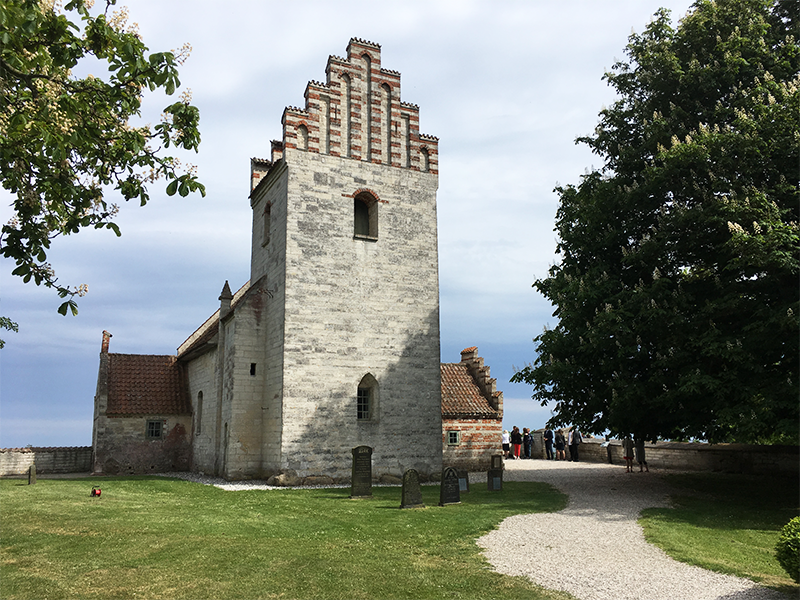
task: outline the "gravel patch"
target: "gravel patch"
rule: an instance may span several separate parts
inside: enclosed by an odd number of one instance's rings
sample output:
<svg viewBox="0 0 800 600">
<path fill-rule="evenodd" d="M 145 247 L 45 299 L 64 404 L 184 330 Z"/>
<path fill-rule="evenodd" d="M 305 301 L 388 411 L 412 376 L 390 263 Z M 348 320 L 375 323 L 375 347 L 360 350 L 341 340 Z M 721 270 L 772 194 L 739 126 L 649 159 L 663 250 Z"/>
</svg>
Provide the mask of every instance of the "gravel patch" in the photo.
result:
<svg viewBox="0 0 800 600">
<path fill-rule="evenodd" d="M 517 515 L 504 520 L 498 528 L 477 540 L 488 561 L 502 574 L 527 577 L 544 588 L 566 591 L 581 600 L 786 600 L 788 596 L 760 586 L 749 580 L 716 573 L 676 561 L 645 541 L 642 530 L 636 521 L 642 508 L 668 506 L 669 487 L 656 472 L 627 474 L 621 465 L 537 460 L 506 461 L 505 479 L 509 481 L 537 481 L 549 483 L 569 496 L 568 507 L 557 513 Z"/>
<path fill-rule="evenodd" d="M 248 480 L 231 482 L 223 478 L 188 472 L 170 472 L 168 473 L 159 473 L 158 476 L 170 477 L 207 485 L 212 485 L 220 489 L 227 491 L 270 490 L 308 489 L 319 488 L 350 488 L 349 484 L 336 484 L 316 486 L 302 486 L 298 487 L 284 486 L 275 486 L 267 485 L 266 480 Z"/>
</svg>

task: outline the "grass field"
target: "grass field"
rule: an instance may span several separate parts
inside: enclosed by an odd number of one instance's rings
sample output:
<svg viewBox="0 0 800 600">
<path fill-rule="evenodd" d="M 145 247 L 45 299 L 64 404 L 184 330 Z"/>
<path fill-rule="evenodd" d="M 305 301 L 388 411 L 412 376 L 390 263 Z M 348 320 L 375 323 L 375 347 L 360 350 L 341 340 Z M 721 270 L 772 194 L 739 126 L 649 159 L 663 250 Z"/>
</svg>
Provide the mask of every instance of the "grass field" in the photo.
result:
<svg viewBox="0 0 800 600">
<path fill-rule="evenodd" d="M 800 587 L 791 580 L 776 559 L 774 550 L 781 528 L 792 518 L 800 513 L 800 485 L 797 478 L 776 478 L 702 473 L 673 475 L 668 476 L 668 481 L 681 493 L 673 498 L 675 508 L 645 509 L 639 522 L 643 527 L 646 539 L 661 548 L 677 560 L 719 572 L 745 577 L 798 597 Z"/>
<path fill-rule="evenodd" d="M 508 516 L 525 512 L 561 510 L 567 497 L 544 484 L 506 482 L 503 493 L 490 493 L 477 483 L 459 506 L 438 507 L 438 486 L 423 486 L 423 498 L 427 508 L 400 510 L 400 488 L 374 488 L 374 499 L 350 500 L 348 489 L 329 489 L 231 492 L 178 480 L 142 477 L 64 480 L 41 479 L 32 487 L 22 480 L 0 480 L 2 538 L 0 548 L 0 595 L 3 599 L 110 598 L 213 598 L 217 599 L 292 598 L 326 599 L 441 598 L 563 599 L 567 596 L 539 588 L 524 579 L 495 574 L 481 556 L 474 540 Z M 102 497 L 89 498 L 89 490 L 100 482 Z"/>
</svg>

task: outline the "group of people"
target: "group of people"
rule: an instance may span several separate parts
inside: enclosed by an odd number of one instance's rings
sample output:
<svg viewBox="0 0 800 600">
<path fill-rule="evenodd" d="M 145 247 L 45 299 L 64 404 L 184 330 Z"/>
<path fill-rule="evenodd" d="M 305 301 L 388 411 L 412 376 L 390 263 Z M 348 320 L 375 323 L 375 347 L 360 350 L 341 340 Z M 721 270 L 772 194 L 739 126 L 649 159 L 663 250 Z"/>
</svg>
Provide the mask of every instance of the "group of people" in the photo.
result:
<svg viewBox="0 0 800 600">
<path fill-rule="evenodd" d="M 528 459 L 532 458 L 533 439 L 532 433 L 529 428 L 523 428 L 522 433 L 517 426 L 513 426 L 512 431 L 504 430 L 502 434 L 502 445 L 504 458 L 509 459 Z"/>
<path fill-rule="evenodd" d="M 551 460 L 568 460 L 575 462 L 579 462 L 579 447 L 583 440 L 583 438 L 577 426 L 570 429 L 565 437 L 562 430 L 552 431 L 548 426 L 544 432 L 543 436 L 545 444 L 546 459 Z M 567 446 L 569 449 L 569 459 L 567 459 L 566 452 Z"/>
<path fill-rule="evenodd" d="M 576 425 L 570 429 L 565 437 L 563 430 L 554 431 L 547 427 L 543 435 L 546 456 L 547 460 L 568 460 L 574 462 L 579 462 L 579 448 L 584 439 Z M 502 445 L 504 459 L 532 459 L 533 435 L 529 428 L 523 428 L 522 433 L 517 426 L 513 426 L 512 431 L 504 430 L 502 434 Z M 634 457 L 639 464 L 640 472 L 649 470 L 645 456 L 645 448 L 644 439 L 638 438 L 634 441 L 629 434 L 622 442 L 623 453 L 626 463 L 626 472 L 633 472 L 633 463 Z M 567 458 L 566 451 L 569 447 L 569 458 Z"/>
<path fill-rule="evenodd" d="M 634 455 L 641 471 L 650 472 L 646 461 L 645 452 L 645 443 L 643 438 L 637 437 L 635 441 L 631 439 L 629 434 L 622 440 L 623 455 L 626 462 L 626 473 L 633 472 L 633 465 Z"/>
<path fill-rule="evenodd" d="M 554 433 L 548 426 L 543 434 L 547 459 L 567 460 L 565 449 L 568 445 L 570 456 L 569 460 L 577 462 L 579 458 L 579 446 L 583 440 L 582 435 L 576 426 L 570 429 L 566 438 L 560 429 Z M 532 459 L 533 437 L 530 428 L 523 428 L 522 433 L 517 426 L 513 426 L 512 431 L 504 430 L 502 434 L 502 445 L 504 459 Z"/>
</svg>

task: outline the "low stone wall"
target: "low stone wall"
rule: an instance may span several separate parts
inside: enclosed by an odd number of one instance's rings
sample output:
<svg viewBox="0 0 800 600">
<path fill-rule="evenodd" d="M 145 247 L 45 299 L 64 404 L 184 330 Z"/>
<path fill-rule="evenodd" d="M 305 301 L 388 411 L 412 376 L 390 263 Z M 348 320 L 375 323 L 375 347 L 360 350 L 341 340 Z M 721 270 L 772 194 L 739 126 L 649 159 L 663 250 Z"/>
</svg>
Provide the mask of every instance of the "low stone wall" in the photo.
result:
<svg viewBox="0 0 800 600">
<path fill-rule="evenodd" d="M 0 449 L 0 476 L 27 474 L 31 465 L 35 464 L 37 474 L 53 474 L 91 472 L 92 468 L 92 446 L 87 447 L 52 447 L 10 448 Z"/>
<path fill-rule="evenodd" d="M 731 473 L 749 473 L 762 472 L 774 474 L 797 474 L 800 469 L 800 446 L 787 446 L 669 442 L 646 443 L 645 452 L 648 465 L 657 468 L 671 470 L 722 472 Z M 625 465 L 620 440 L 612 440 L 604 447 L 604 440 L 596 438 L 585 438 L 579 449 L 579 460 L 589 462 L 602 462 Z M 543 439 L 543 430 L 534 432 L 535 441 L 533 457 L 538 458 L 545 458 Z"/>
</svg>

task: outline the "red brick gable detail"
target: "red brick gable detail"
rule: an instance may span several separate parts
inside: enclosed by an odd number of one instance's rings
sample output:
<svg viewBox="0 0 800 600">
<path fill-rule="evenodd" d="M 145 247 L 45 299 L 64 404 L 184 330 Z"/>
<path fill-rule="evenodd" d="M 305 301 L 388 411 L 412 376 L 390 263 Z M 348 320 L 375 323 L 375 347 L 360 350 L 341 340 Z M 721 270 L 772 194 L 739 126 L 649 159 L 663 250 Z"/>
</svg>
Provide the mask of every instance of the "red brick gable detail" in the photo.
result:
<svg viewBox="0 0 800 600">
<path fill-rule="evenodd" d="M 419 132 L 419 106 L 401 100 L 400 72 L 381 68 L 381 45 L 352 37 L 348 45 L 346 58 L 330 56 L 326 66 L 326 82 L 309 81 L 305 89 L 305 107 L 287 106 L 282 116 L 283 138 L 272 150 L 272 161 L 280 159 L 289 148 L 365 161 L 370 163 L 438 174 L 438 138 Z"/>
<path fill-rule="evenodd" d="M 463 363 L 441 363 L 442 392 L 442 417 L 470 416 L 475 417 L 497 417 L 497 412 L 490 404 L 487 398 L 483 396 L 479 387 L 474 380 L 467 365 Z"/>
<path fill-rule="evenodd" d="M 183 368 L 175 356 L 163 355 L 138 355 L 109 353 L 108 358 L 108 400 L 106 415 L 110 417 L 141 415 L 191 415 L 191 405 L 187 395 Z"/>
</svg>

